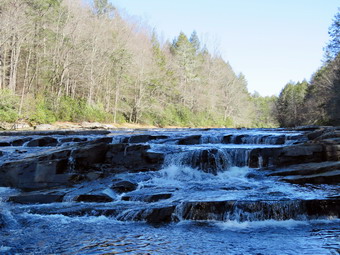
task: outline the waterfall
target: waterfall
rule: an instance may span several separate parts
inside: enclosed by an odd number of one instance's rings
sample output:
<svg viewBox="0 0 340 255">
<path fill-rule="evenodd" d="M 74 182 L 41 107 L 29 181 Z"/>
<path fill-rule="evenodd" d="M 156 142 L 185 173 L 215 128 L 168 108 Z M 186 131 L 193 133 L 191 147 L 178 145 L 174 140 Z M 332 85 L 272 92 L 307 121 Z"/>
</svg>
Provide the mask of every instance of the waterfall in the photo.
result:
<svg viewBox="0 0 340 255">
<path fill-rule="evenodd" d="M 183 166 L 187 166 L 204 171 L 205 172 L 214 174 L 225 171 L 229 168 L 234 166 L 241 167 L 249 166 L 249 158 L 251 149 L 243 148 L 204 148 L 200 149 L 192 150 L 166 155 L 164 165 L 165 167 L 170 165 Z"/>
<path fill-rule="evenodd" d="M 252 221 L 277 220 L 280 221 L 293 219 L 296 220 L 302 220 L 320 218 L 320 217 L 329 218 L 331 214 L 338 218 L 339 213 L 337 210 L 337 206 L 332 201 L 324 200 L 293 200 L 271 201 L 241 201 L 231 200 L 229 201 L 194 202 L 183 202 L 175 211 L 177 217 L 182 220 L 203 220 L 226 221 L 235 221 L 239 222 Z M 327 210 L 321 209 L 325 207 L 329 208 Z"/>
</svg>

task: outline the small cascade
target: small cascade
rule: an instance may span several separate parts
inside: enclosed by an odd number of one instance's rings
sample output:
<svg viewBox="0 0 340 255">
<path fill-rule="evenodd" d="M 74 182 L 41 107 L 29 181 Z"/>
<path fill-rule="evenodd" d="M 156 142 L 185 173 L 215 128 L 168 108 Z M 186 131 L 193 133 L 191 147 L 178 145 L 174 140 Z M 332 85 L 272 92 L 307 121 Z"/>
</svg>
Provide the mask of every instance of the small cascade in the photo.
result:
<svg viewBox="0 0 340 255">
<path fill-rule="evenodd" d="M 29 139 L 22 144 L 22 147 L 27 147 L 28 143 L 33 139 L 31 138 Z"/>
<path fill-rule="evenodd" d="M 261 154 L 259 157 L 258 155 L 258 167 L 260 170 L 263 166 L 263 158 Z"/>
<path fill-rule="evenodd" d="M 205 172 L 215 174 L 215 175 L 219 172 L 224 172 L 229 168 L 235 166 L 240 167 L 244 167 L 249 165 L 249 158 L 251 149 L 243 148 L 206 148 L 202 149 L 199 149 L 176 153 L 171 154 L 166 156 L 164 165 L 167 166 L 173 165 L 180 166 L 187 166 L 201 170 Z"/>
<path fill-rule="evenodd" d="M 120 221 L 131 221 L 135 220 L 140 219 L 140 217 L 141 211 L 137 210 L 128 209 L 130 210 L 125 210 L 119 213 L 118 214 L 115 218 Z"/>
<path fill-rule="evenodd" d="M 115 135 L 117 136 L 113 136 L 112 139 L 111 145 L 112 144 L 118 144 L 123 142 L 125 137 L 123 136 Z"/>
<path fill-rule="evenodd" d="M 216 174 L 225 170 L 230 166 L 231 162 L 230 156 L 222 150 L 214 148 L 210 149 L 206 149 L 192 150 L 184 152 L 170 154 L 170 155 L 166 156 L 164 165 L 167 166 L 173 165 L 180 166 L 187 166 L 201 170 L 208 173 Z"/>
<path fill-rule="evenodd" d="M 231 148 L 233 149 L 224 149 L 225 153 L 228 154 L 229 157 L 231 162 L 230 161 L 230 166 L 244 167 L 249 165 L 249 158 L 251 150 L 251 149 L 242 148 L 238 149 L 237 149 Z"/>
<path fill-rule="evenodd" d="M 76 195 L 72 193 L 68 193 L 63 196 L 63 200 L 61 201 L 66 202 L 74 202 L 74 197 L 75 199 Z"/>
<path fill-rule="evenodd" d="M 202 135 L 200 139 L 200 143 L 203 144 L 219 144 L 223 143 L 223 137 L 224 139 L 223 135 L 217 134 L 213 134 L 211 135 Z"/>
<path fill-rule="evenodd" d="M 192 254 L 196 253 L 215 254 L 246 254 L 250 251 L 254 253 L 277 254 L 281 252 L 281 243 L 290 238 L 293 231 L 274 226 L 285 226 L 295 222 L 302 222 L 295 233 L 302 241 L 288 241 L 297 248 L 286 253 L 298 253 L 302 242 L 303 248 L 324 245 L 326 236 L 332 245 L 338 240 L 340 211 L 339 206 L 338 186 L 323 181 L 329 167 L 332 174 L 338 170 L 338 162 L 320 162 L 294 165 L 297 159 L 305 160 L 305 155 L 322 160 L 321 146 L 312 143 L 298 144 L 307 136 L 302 132 L 279 129 L 170 129 L 165 130 L 115 130 L 108 135 L 92 131 L 75 133 L 47 133 L 23 135 L 14 139 L 6 137 L 0 151 L 0 169 L 2 185 L 24 188 L 20 190 L 0 187 L 0 229 L 3 233 L 0 238 L 0 252 L 17 253 L 71 254 L 100 253 L 112 251 L 121 246 L 123 238 L 109 248 L 108 243 L 112 242 L 112 228 L 119 235 L 126 236 L 136 232 L 136 237 L 127 242 L 131 247 L 120 253 Z M 286 181 L 288 177 L 296 177 L 295 173 L 320 171 L 322 183 L 305 183 L 301 185 Z M 160 232 L 162 241 L 155 250 L 139 250 L 132 247 L 150 232 L 152 238 Z M 269 250 L 262 252 L 264 245 L 262 241 L 273 240 L 273 232 L 277 241 Z M 326 233 L 321 237 L 312 237 L 315 228 Z M 307 254 L 326 254 L 325 250 L 309 250 Z M 72 250 L 75 242 L 90 248 Z M 249 227 L 269 223 L 266 227 L 258 229 Z M 188 242 L 194 250 L 179 250 L 179 246 L 188 248 Z M 241 231 L 227 227 L 233 225 L 241 226 Z M 233 249 L 236 240 L 242 250 Z M 172 246 L 171 250 L 162 250 L 165 244 Z M 160 224 L 156 229 L 148 224 Z M 287 170 L 279 167 L 287 163 Z M 149 243 L 158 244 L 151 238 Z M 244 248 L 251 241 L 252 246 Z M 105 233 L 107 240 L 102 240 Z M 102 249 L 97 252 L 93 248 Z M 329 229 L 335 232 L 329 234 Z M 216 246 L 220 246 L 217 253 Z"/>
<path fill-rule="evenodd" d="M 68 163 L 67 165 L 69 174 L 70 173 L 74 173 L 75 171 L 75 167 L 76 163 L 74 158 L 73 155 L 75 150 L 71 150 L 70 154 L 68 158 Z"/>
<path fill-rule="evenodd" d="M 242 222 L 249 221 L 253 221 L 276 220 L 280 221 L 294 219 L 292 220 L 320 219 L 336 218 L 339 217 L 339 213 L 336 202 L 327 200 L 300 200 L 266 201 L 236 201 L 233 200 L 229 201 L 189 202 L 182 203 L 175 211 L 179 219 L 186 220 L 196 220 L 233 221 Z"/>
<path fill-rule="evenodd" d="M 223 139 L 223 143 L 228 144 L 240 144 L 267 145 L 281 145 L 285 144 L 286 139 L 286 135 L 277 135 L 257 134 L 238 134 L 234 135 L 232 134 L 230 135 L 225 135 Z"/>
<path fill-rule="evenodd" d="M 166 206 L 162 207 L 152 207 L 136 209 L 131 209 L 125 210 L 119 213 L 118 214 L 115 218 L 120 221 L 144 221 L 149 223 L 156 224 L 168 222 L 178 221 L 178 219 L 174 213 L 175 209 L 175 206 Z"/>
</svg>

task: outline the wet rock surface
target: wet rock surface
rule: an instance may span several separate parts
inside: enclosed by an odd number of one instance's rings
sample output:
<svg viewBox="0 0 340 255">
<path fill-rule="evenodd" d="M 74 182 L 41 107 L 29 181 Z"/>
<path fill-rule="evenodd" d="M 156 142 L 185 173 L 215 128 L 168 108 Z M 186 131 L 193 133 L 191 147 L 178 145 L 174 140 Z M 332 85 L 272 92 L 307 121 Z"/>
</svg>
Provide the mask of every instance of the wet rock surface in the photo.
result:
<svg viewBox="0 0 340 255">
<path fill-rule="evenodd" d="M 0 167 L 2 178 L 1 185 L 30 189 L 52 187 L 61 184 L 69 184 L 75 179 L 82 179 L 78 175 L 94 171 L 111 172 L 116 173 L 130 171 L 130 172 L 153 171 L 161 169 L 164 163 L 165 156 L 168 152 L 162 150 L 158 151 L 151 149 L 150 143 L 166 144 L 168 142 L 185 147 L 202 144 L 205 140 L 210 142 L 211 138 L 206 139 L 200 134 L 174 137 L 168 134 L 136 134 L 122 136 L 120 143 L 112 143 L 112 139 L 109 135 L 111 131 L 74 131 L 45 131 L 1 132 L 0 144 L 3 148 L 10 147 L 17 147 L 16 152 L 22 156 L 12 158 L 20 158 L 24 160 L 5 160 Z M 256 135 L 242 134 L 221 136 L 221 144 L 259 144 L 266 143 L 274 145 L 281 145 L 290 140 L 294 141 L 294 145 L 269 148 L 262 148 L 244 149 L 244 153 L 249 153 L 248 166 L 256 168 L 273 168 L 291 166 L 298 164 L 317 163 L 322 164 L 326 161 L 338 161 L 340 157 L 340 130 L 332 127 L 321 127 L 309 126 L 295 129 L 306 133 L 289 136 L 281 135 Z M 213 148 L 211 149 L 199 148 L 195 151 L 189 152 L 191 157 L 184 160 L 188 166 L 200 169 L 209 173 L 217 174 L 218 169 L 230 167 L 230 162 L 222 154 L 220 149 Z M 46 147 L 46 150 L 40 151 L 34 155 L 29 153 L 29 147 Z M 102 136 L 91 141 L 87 141 L 89 135 Z M 280 173 L 290 175 L 289 171 Z M 322 169 L 327 173 L 327 166 Z M 0 156 L 4 154 L 0 149 Z M 237 166 L 244 166 L 240 162 Z M 303 183 L 303 179 L 300 179 L 299 183 Z M 323 182 L 321 177 L 318 182 Z M 33 187 L 35 182 L 38 187 Z M 71 146 L 62 147 L 67 144 Z M 295 144 L 300 140 L 300 144 Z"/>
<path fill-rule="evenodd" d="M 123 180 L 120 180 L 116 181 L 112 184 L 111 189 L 118 193 L 122 193 L 129 192 L 135 190 L 136 190 L 138 185 L 129 181 Z"/>
<path fill-rule="evenodd" d="M 340 217 L 340 200 L 336 199 L 329 200 L 300 200 L 290 201 L 292 200 L 284 201 L 225 201 L 193 202 L 187 202 L 182 205 L 182 217 L 187 220 L 215 220 L 219 221 L 230 220 L 244 221 L 265 220 L 271 219 L 278 220 L 296 219 L 297 220 L 302 219 L 307 215 L 312 218 L 323 217 L 327 217 L 331 216 L 336 217 Z"/>
<path fill-rule="evenodd" d="M 12 196 L 7 200 L 10 202 L 12 202 L 22 204 L 45 204 L 58 202 L 62 202 L 63 200 L 64 194 L 21 194 L 16 196 Z"/>
<path fill-rule="evenodd" d="M 158 194 L 131 194 L 123 196 L 122 197 L 121 199 L 124 201 L 139 201 L 146 202 L 150 203 L 155 202 L 162 200 L 168 199 L 172 197 L 172 194 L 170 193 L 160 193 Z"/>
<path fill-rule="evenodd" d="M 334 170 L 332 171 L 328 171 L 324 173 L 313 174 L 307 175 L 300 175 L 288 176 L 284 178 L 282 178 L 282 180 L 290 183 L 299 184 L 304 184 L 308 183 L 317 184 L 333 184 L 335 185 L 340 183 L 340 170 Z"/>
<path fill-rule="evenodd" d="M 111 197 L 105 194 L 83 194 L 75 197 L 74 200 L 77 202 L 91 202 L 102 203 L 111 202 L 114 200 Z"/>
<path fill-rule="evenodd" d="M 334 194 L 338 192 L 336 186 L 340 181 L 340 130 L 333 127 L 303 127 L 293 130 L 234 130 L 222 129 L 162 130 L 117 130 L 9 132 L 0 132 L 0 186 L 18 188 L 20 193 L 9 197 L 6 201 L 26 206 L 30 212 L 41 214 L 58 214 L 70 216 L 90 215 L 97 216 L 102 215 L 125 221 L 144 221 L 154 224 L 173 222 L 184 220 L 212 220 L 223 221 L 230 220 L 245 221 L 274 219 L 279 220 L 325 217 L 339 217 L 339 201 Z M 296 184 L 303 189 L 320 190 L 326 195 L 320 197 L 316 195 L 302 199 L 298 196 L 293 196 L 295 189 L 291 193 L 275 188 L 274 182 L 285 188 L 296 189 L 292 184 Z M 51 207 L 39 207 L 38 204 L 51 204 Z M 247 169 L 244 174 L 232 170 Z M 311 188 L 307 185 L 318 185 Z M 270 185 L 265 184 L 270 180 Z"/>
<path fill-rule="evenodd" d="M 27 145 L 29 147 L 52 147 L 57 145 L 58 144 L 58 140 L 54 138 L 50 137 L 42 137 L 40 138 L 34 139 L 28 142 Z"/>
</svg>

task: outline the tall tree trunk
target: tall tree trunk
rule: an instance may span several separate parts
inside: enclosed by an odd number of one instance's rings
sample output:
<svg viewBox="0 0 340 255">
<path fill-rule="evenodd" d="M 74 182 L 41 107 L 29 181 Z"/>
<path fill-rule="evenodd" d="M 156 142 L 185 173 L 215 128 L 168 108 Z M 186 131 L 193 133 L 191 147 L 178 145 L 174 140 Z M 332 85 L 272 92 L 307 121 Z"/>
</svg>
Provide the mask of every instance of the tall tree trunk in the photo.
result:
<svg viewBox="0 0 340 255">
<path fill-rule="evenodd" d="M 30 48 L 27 58 L 25 68 L 25 74 L 23 83 L 21 92 L 21 96 L 19 108 L 19 115 L 21 115 L 22 111 L 23 104 L 24 100 L 25 90 L 26 87 L 28 82 L 29 68 L 31 59 L 32 51 Z"/>
</svg>

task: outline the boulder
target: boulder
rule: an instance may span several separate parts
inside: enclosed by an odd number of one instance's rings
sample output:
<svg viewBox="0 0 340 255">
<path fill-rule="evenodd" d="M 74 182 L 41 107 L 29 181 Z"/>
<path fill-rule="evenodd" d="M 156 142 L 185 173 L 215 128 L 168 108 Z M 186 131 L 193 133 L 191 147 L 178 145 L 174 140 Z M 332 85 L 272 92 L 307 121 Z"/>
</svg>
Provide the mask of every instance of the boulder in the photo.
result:
<svg viewBox="0 0 340 255">
<path fill-rule="evenodd" d="M 112 141 L 112 138 L 108 137 L 107 138 L 103 138 L 89 142 L 79 143 L 76 147 L 72 152 L 71 155 L 74 165 L 75 170 L 78 172 L 83 173 L 96 168 L 95 165 L 97 164 L 104 163 L 106 158 L 106 154 L 110 148 L 108 143 Z"/>
<path fill-rule="evenodd" d="M 32 127 L 29 123 L 23 122 L 19 123 L 14 123 L 12 127 L 12 129 L 17 130 L 27 130 L 32 129 Z"/>
<path fill-rule="evenodd" d="M 128 210 L 118 215 L 117 220 L 126 221 L 145 221 L 150 224 L 157 224 L 168 223 L 172 221 L 176 221 L 176 216 L 175 218 L 174 214 L 176 207 L 174 206 L 163 206 L 165 207 L 160 207 L 142 208 L 138 210 Z"/>
<path fill-rule="evenodd" d="M 285 168 L 279 168 L 271 170 L 269 176 L 281 176 L 302 175 L 310 175 L 319 174 L 336 170 L 340 170 L 340 162 L 336 161 L 327 161 L 325 162 L 313 163 L 299 164 L 295 165 L 291 165 Z"/>
<path fill-rule="evenodd" d="M 236 135 L 238 136 L 233 136 L 232 139 L 231 143 L 232 142 L 236 144 L 241 144 L 243 143 L 243 139 L 248 136 L 246 135 Z"/>
<path fill-rule="evenodd" d="M 117 181 L 112 184 L 111 189 L 118 193 L 121 193 L 130 192 L 137 189 L 138 185 L 129 181 L 123 180 L 119 180 L 121 181 Z"/>
<path fill-rule="evenodd" d="M 174 219 L 173 215 L 176 207 L 174 206 L 166 206 L 168 207 L 154 208 L 145 216 L 145 220 L 150 224 L 157 224 L 168 223 L 174 220 Z"/>
<path fill-rule="evenodd" d="M 64 138 L 60 139 L 60 142 L 63 143 L 71 143 L 69 142 L 76 143 L 83 142 L 87 141 L 87 138 L 71 137 L 67 138 Z"/>
<path fill-rule="evenodd" d="M 152 202 L 156 202 L 162 200 L 168 199 L 172 197 L 172 194 L 170 193 L 160 193 L 158 194 L 149 194 L 151 195 L 145 194 L 147 195 L 139 194 L 132 194 L 126 195 L 121 198 L 124 201 L 138 201 L 151 203 Z"/>
<path fill-rule="evenodd" d="M 4 147 L 11 146 L 11 143 L 6 141 L 0 141 L 0 147 Z"/>
<path fill-rule="evenodd" d="M 28 142 L 27 146 L 30 147 L 50 147 L 57 146 L 58 144 L 58 140 L 52 137 L 42 137 L 40 138 L 34 139 L 29 142 Z"/>
<path fill-rule="evenodd" d="M 319 129 L 313 131 L 306 134 L 306 136 L 309 140 L 313 140 L 320 137 L 321 136 L 325 133 L 325 129 L 323 128 Z"/>
<path fill-rule="evenodd" d="M 0 136 L 45 136 L 62 135 L 64 136 L 69 135 L 106 135 L 111 133 L 110 131 L 106 130 L 44 130 L 40 131 L 4 131 L 0 132 Z"/>
<path fill-rule="evenodd" d="M 0 123 L 0 130 L 14 130 L 13 123 L 1 122 Z"/>
<path fill-rule="evenodd" d="M 327 127 L 322 127 L 314 125 L 308 125 L 306 126 L 299 126 L 294 128 L 293 130 L 296 131 L 300 131 L 313 132 L 317 130 L 320 130 L 321 127 L 323 129 Z"/>
<path fill-rule="evenodd" d="M 325 218 L 323 217 L 332 218 L 339 218 L 340 216 L 340 200 L 339 198 L 336 198 L 332 199 L 320 199 L 308 200 L 304 200 L 305 213 L 311 217 L 314 218 Z"/>
<path fill-rule="evenodd" d="M 107 142 L 113 138 L 103 138 L 90 142 L 80 143 L 76 145 L 65 147 L 49 149 L 40 153 L 30 154 L 23 158 L 18 160 L 9 161 L 0 166 L 0 185 L 20 188 L 26 190 L 34 190 L 72 185 L 74 183 L 87 179 L 83 174 L 97 169 L 97 163 L 104 163 L 108 146 Z"/>
<path fill-rule="evenodd" d="M 32 158 L 28 159 L 23 159 L 21 160 L 8 162 L 0 166 L 0 186 L 7 186 L 19 188 L 25 190 L 35 190 L 55 187 L 68 184 L 72 175 L 65 173 L 65 165 L 67 165 L 67 159 L 57 159 L 43 160 L 41 161 L 37 158 Z"/>
<path fill-rule="evenodd" d="M 23 194 L 25 193 L 18 195 L 9 197 L 8 201 L 16 203 L 25 204 L 45 204 L 58 202 L 62 202 L 65 194 Z"/>
<path fill-rule="evenodd" d="M 191 145 L 200 144 L 201 142 L 201 135 L 191 135 L 193 136 L 189 136 L 179 139 L 178 142 L 179 145 Z"/>
<path fill-rule="evenodd" d="M 85 174 L 86 179 L 90 181 L 97 180 L 97 179 L 104 178 L 105 176 L 105 174 L 101 171 L 93 171 L 95 172 L 90 172 Z"/>
<path fill-rule="evenodd" d="M 123 143 L 145 143 L 149 141 L 151 136 L 149 135 L 132 135 L 134 136 L 129 136 L 124 138 L 122 142 Z"/>
<path fill-rule="evenodd" d="M 112 202 L 113 200 L 111 197 L 105 194 L 81 194 L 83 195 L 79 195 L 73 199 L 75 200 L 73 201 L 80 202 L 90 202 L 103 203 Z"/>
<path fill-rule="evenodd" d="M 270 142 L 269 144 L 280 145 L 285 144 L 286 140 L 286 137 L 283 135 L 279 136 L 271 136 L 267 138 Z"/>
<path fill-rule="evenodd" d="M 10 146 L 21 146 L 25 143 L 33 139 L 30 137 L 11 136 L 0 136 L 0 145 L 1 147 Z"/>
<path fill-rule="evenodd" d="M 318 153 L 321 153 L 323 148 L 319 145 L 306 144 L 304 145 L 300 145 L 284 147 L 281 152 L 280 157 L 305 157 L 318 155 Z"/>
<path fill-rule="evenodd" d="M 324 131 L 322 135 L 318 136 L 315 140 L 316 142 L 322 140 L 332 138 L 340 138 L 340 130 L 328 130 Z"/>
<path fill-rule="evenodd" d="M 110 124 L 106 124 L 95 122 L 82 122 L 81 125 L 82 128 L 87 129 L 115 129 L 116 127 L 114 125 Z"/>
<path fill-rule="evenodd" d="M 148 151 L 150 148 L 150 146 L 145 144 L 110 144 L 109 147 L 108 152 L 106 155 L 106 163 L 110 165 L 108 171 L 115 172 L 115 173 L 128 171 L 129 172 L 152 171 L 160 170 L 164 161 L 164 154 L 156 152 Z"/>
<path fill-rule="evenodd" d="M 124 140 L 123 138 L 122 143 L 145 143 L 150 141 L 153 140 L 165 139 L 169 137 L 168 136 L 156 135 L 134 135 L 132 136 L 124 137 Z"/>
<path fill-rule="evenodd" d="M 310 175 L 299 175 L 289 176 L 282 178 L 283 181 L 295 184 L 304 184 L 308 183 L 317 184 L 333 184 L 335 185 L 340 183 L 340 170 L 335 170 L 327 172 L 323 173 L 319 173 Z"/>
<path fill-rule="evenodd" d="M 36 130 L 40 130 L 38 131 L 45 130 L 55 130 L 56 128 L 55 126 L 48 124 L 38 124 L 40 125 L 37 125 L 33 128 Z"/>
<path fill-rule="evenodd" d="M 21 146 L 25 144 L 27 142 L 33 139 L 30 137 L 26 137 L 28 138 L 21 138 L 13 140 L 11 143 L 12 146 Z"/>
<path fill-rule="evenodd" d="M 226 144 L 230 144 L 232 140 L 232 136 L 234 135 L 227 135 L 223 137 L 222 142 L 222 143 Z"/>
<path fill-rule="evenodd" d="M 295 145 L 279 148 L 259 148 L 251 150 L 249 157 L 249 166 L 254 168 L 263 167 L 278 167 L 287 166 L 295 164 L 300 164 L 314 162 L 321 162 L 327 159 L 325 155 L 324 147 L 320 144 L 302 144 L 300 145 Z"/>
</svg>

